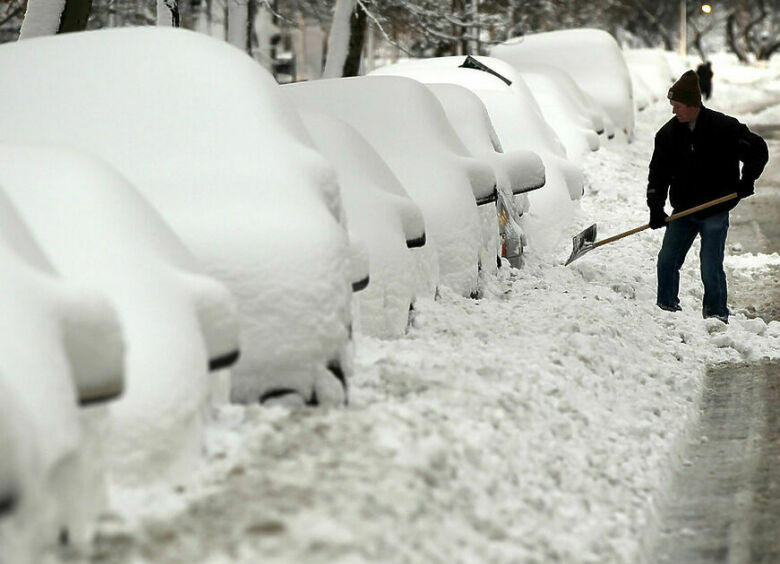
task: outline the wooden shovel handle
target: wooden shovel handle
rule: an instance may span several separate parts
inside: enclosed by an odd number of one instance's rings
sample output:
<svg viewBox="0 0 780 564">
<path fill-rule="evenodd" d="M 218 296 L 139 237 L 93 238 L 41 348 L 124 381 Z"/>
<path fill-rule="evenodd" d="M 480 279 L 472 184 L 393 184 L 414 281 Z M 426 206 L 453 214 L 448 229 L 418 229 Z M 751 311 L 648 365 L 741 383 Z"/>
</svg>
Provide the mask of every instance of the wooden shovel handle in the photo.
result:
<svg viewBox="0 0 780 564">
<path fill-rule="evenodd" d="M 738 198 L 738 193 L 732 193 L 711 201 L 677 213 L 667 217 L 664 221 L 667 223 L 674 220 L 733 199 Z M 647 229 L 651 226 L 647 224 L 594 243 L 593 248 L 612 242 Z"/>
</svg>

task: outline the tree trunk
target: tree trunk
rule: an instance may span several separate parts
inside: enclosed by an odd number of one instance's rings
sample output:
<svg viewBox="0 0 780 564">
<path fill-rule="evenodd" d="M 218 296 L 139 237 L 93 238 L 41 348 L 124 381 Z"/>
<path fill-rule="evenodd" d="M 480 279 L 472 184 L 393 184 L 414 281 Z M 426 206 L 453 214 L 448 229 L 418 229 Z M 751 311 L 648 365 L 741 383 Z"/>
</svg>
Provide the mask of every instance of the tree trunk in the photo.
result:
<svg viewBox="0 0 780 564">
<path fill-rule="evenodd" d="M 693 40 L 693 44 L 703 62 L 707 59 L 703 48 L 702 41 L 702 33 L 697 29 L 695 29 L 694 37 Z"/>
<path fill-rule="evenodd" d="M 455 47 L 457 55 L 464 55 L 469 53 L 469 47 L 467 38 L 464 29 L 456 24 L 452 23 L 452 36 L 459 38 Z M 465 8 L 464 0 L 453 0 L 452 7 L 452 13 L 460 15 L 462 18 Z"/>
<path fill-rule="evenodd" d="M 707 19 L 704 28 L 700 29 L 695 23 L 694 18 L 690 18 L 689 23 L 689 27 L 693 29 L 694 33 L 692 42 L 700 56 L 703 62 L 707 59 L 703 46 L 703 39 L 705 35 L 711 31 L 714 26 L 713 20 L 711 18 Z"/>
<path fill-rule="evenodd" d="M 743 31 L 743 38 L 748 51 L 757 55 L 761 48 L 757 41 L 755 40 L 753 31 L 758 25 L 764 21 L 769 14 L 768 13 L 764 0 L 758 0 L 759 15 L 748 22 Z"/>
<path fill-rule="evenodd" d="M 229 0 L 227 7 L 227 39 L 230 44 L 244 51 L 247 50 L 248 39 L 247 35 L 248 27 L 248 8 L 246 0 Z"/>
<path fill-rule="evenodd" d="M 180 28 L 180 16 L 178 0 L 157 0 L 157 26 Z"/>
<path fill-rule="evenodd" d="M 41 36 L 72 32 L 85 30 L 90 13 L 92 0 L 28 0 L 27 8 L 20 33 L 20 39 L 24 39 Z"/>
<path fill-rule="evenodd" d="M 375 37 L 376 31 L 373 24 L 368 24 L 366 27 L 366 48 L 365 71 L 369 72 L 375 69 Z"/>
<path fill-rule="evenodd" d="M 748 61 L 747 57 L 737 43 L 737 36 L 735 32 L 736 22 L 736 13 L 732 12 L 728 17 L 726 23 L 726 37 L 728 45 L 742 63 L 747 63 Z"/>
<path fill-rule="evenodd" d="M 367 18 L 366 12 L 360 6 L 356 5 L 350 19 L 350 35 L 347 56 L 344 65 L 343 77 L 358 76 L 360 73 L 360 67 L 365 38 Z"/>
<path fill-rule="evenodd" d="M 780 42 L 776 42 L 769 44 L 762 48 L 757 55 L 757 59 L 762 61 L 770 59 L 774 53 L 780 50 Z"/>
<path fill-rule="evenodd" d="M 333 19 L 327 43 L 328 49 L 326 62 L 323 74 L 323 78 L 336 78 L 344 76 L 345 65 L 349 51 L 351 28 L 351 18 L 357 4 L 357 0 L 337 0 L 334 8 Z"/>
<path fill-rule="evenodd" d="M 504 39 L 508 40 L 516 36 L 517 13 L 518 9 L 518 4 L 517 0 L 509 0 L 507 3 L 505 20 L 506 24 L 504 34 Z"/>
<path fill-rule="evenodd" d="M 480 55 L 480 32 L 479 9 L 478 0 L 471 0 L 470 13 L 471 29 L 468 31 L 471 39 L 469 42 L 469 54 L 474 55 Z"/>
<path fill-rule="evenodd" d="M 259 11 L 259 8 L 257 0 L 247 0 L 247 12 L 248 16 L 247 21 L 247 41 L 246 50 L 248 54 L 253 55 L 255 49 L 259 44 L 255 23 L 257 19 Z"/>
</svg>

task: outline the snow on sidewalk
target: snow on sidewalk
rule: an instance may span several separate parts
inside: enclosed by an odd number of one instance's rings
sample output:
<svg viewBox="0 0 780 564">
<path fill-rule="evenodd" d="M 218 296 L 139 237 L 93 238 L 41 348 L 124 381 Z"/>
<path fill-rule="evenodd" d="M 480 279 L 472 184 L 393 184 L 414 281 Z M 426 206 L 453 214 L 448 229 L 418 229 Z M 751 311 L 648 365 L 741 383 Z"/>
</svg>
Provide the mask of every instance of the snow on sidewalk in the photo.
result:
<svg viewBox="0 0 780 564">
<path fill-rule="evenodd" d="M 734 315 L 729 326 L 700 317 L 701 288 L 696 247 L 691 251 L 681 279 L 683 313 L 671 314 L 654 307 L 655 257 L 663 233 L 649 230 L 595 250 L 565 268 L 573 234 L 596 221 L 601 238 L 646 223 L 645 185 L 654 132 L 670 115 L 665 103 L 638 115 L 637 140 L 631 145 L 608 143 L 585 162 L 589 181 L 577 224 L 562 238 L 558 255 L 541 259 L 530 248 L 526 266 L 520 270 L 503 269 L 483 300 L 470 300 L 445 290 L 437 301 L 417 304 L 413 327 L 405 338 L 386 341 L 358 336 L 356 370 L 349 408 L 290 410 L 225 405 L 211 434 L 210 461 L 198 482 L 125 517 L 137 550 L 133 562 L 284 563 L 634 563 L 642 560 L 641 537 L 654 518 L 653 499 L 662 490 L 685 434 L 697 416 L 705 371 L 710 363 L 780 357 L 780 323 Z"/>
</svg>

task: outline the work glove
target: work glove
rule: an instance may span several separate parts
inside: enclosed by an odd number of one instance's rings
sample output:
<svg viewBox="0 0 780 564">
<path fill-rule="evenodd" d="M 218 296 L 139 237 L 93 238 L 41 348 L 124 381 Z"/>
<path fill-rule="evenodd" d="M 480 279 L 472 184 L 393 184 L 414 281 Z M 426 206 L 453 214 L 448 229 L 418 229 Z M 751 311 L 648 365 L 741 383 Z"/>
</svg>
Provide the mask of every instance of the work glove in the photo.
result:
<svg viewBox="0 0 780 564">
<path fill-rule="evenodd" d="M 662 207 L 658 206 L 650 207 L 650 215 L 649 226 L 653 229 L 657 229 L 666 226 L 666 219 L 668 216 Z"/>
<path fill-rule="evenodd" d="M 746 198 L 754 194 L 754 181 L 743 178 L 738 182 L 736 192 L 740 198 Z"/>
</svg>

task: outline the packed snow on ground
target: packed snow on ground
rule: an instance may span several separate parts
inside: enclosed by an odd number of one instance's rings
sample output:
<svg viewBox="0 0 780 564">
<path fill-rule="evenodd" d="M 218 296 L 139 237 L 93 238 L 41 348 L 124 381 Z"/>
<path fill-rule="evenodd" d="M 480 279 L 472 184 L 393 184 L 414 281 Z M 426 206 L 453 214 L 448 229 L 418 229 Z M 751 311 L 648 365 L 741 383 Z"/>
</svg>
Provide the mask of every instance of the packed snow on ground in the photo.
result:
<svg viewBox="0 0 780 564">
<path fill-rule="evenodd" d="M 275 563 L 417 562 L 422 563 L 634 563 L 642 561 L 642 537 L 655 521 L 654 501 L 679 458 L 678 449 L 698 415 L 706 366 L 716 363 L 780 357 L 780 323 L 746 318 L 734 302 L 731 324 L 701 319 L 697 253 L 694 247 L 681 274 L 682 313 L 670 314 L 654 306 L 655 258 L 663 232 L 648 230 L 595 250 L 564 268 L 571 246 L 569 237 L 595 221 L 603 237 L 646 222 L 645 185 L 654 131 L 671 116 L 667 103 L 660 102 L 639 115 L 634 143 L 608 143 L 584 162 L 588 184 L 575 224 L 561 236 L 557 252 L 540 257 L 531 241 L 524 269 L 502 268 L 486 297 L 474 301 L 443 288 L 439 300 L 417 303 L 413 327 L 405 337 L 387 341 L 356 335 L 357 361 L 349 408 L 288 410 L 255 406 L 223 406 L 211 431 L 207 466 L 182 478 L 183 486 L 168 497 L 155 497 L 141 510 L 111 517 L 102 523 L 100 550 L 132 562 Z"/>
</svg>

